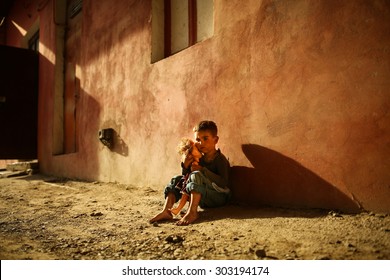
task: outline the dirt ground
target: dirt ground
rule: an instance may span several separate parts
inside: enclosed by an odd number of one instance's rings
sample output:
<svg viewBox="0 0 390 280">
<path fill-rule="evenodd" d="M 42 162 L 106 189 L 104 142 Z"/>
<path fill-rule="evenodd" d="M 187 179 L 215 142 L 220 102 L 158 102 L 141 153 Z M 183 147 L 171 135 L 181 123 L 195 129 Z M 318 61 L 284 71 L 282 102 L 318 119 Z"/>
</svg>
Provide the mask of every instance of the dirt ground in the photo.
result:
<svg viewBox="0 0 390 280">
<path fill-rule="evenodd" d="M 222 208 L 201 210 L 199 221 L 186 227 L 177 227 L 173 221 L 151 224 L 147 221 L 163 207 L 162 192 L 149 187 L 95 182 L 83 182 L 36 175 L 0 178 L 0 259 L 7 259 L 144 259 L 284 259 L 303 259 L 307 260 L 320 259 L 390 259 L 390 216 L 386 214 L 363 213 L 350 215 L 327 210 L 293 210 L 289 209 L 252 207 L 236 204 L 231 204 Z"/>
</svg>

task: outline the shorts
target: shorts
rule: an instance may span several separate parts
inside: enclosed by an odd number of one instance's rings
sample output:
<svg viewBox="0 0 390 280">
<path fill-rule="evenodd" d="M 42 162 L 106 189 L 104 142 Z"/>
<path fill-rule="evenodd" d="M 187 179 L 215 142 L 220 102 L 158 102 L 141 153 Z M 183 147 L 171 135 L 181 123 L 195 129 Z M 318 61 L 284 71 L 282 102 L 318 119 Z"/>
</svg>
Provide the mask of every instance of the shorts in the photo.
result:
<svg viewBox="0 0 390 280">
<path fill-rule="evenodd" d="M 231 192 L 221 192 L 214 188 L 212 183 L 202 172 L 198 171 L 193 171 L 190 175 L 187 181 L 186 186 L 186 192 L 191 194 L 192 190 L 201 194 L 201 199 L 199 205 L 202 208 L 210 208 L 219 207 L 227 204 L 231 197 Z M 170 183 L 166 187 L 164 191 L 165 197 L 166 199 L 167 194 L 171 192 L 175 194 L 176 202 L 180 199 L 182 195 L 180 190 L 174 187 L 181 181 L 179 180 L 183 178 L 182 174 L 172 178 Z"/>
</svg>

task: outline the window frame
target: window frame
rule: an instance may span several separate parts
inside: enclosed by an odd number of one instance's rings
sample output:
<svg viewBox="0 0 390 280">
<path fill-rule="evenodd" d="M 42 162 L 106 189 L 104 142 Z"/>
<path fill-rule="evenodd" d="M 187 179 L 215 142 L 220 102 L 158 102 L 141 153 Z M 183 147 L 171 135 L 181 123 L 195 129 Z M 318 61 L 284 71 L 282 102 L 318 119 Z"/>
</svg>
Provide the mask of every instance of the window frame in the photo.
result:
<svg viewBox="0 0 390 280">
<path fill-rule="evenodd" d="M 154 0 L 152 3 L 152 49 L 151 62 L 154 63 L 169 57 L 190 47 L 204 40 L 213 36 L 214 24 L 214 0 Z M 209 25 L 199 24 L 210 21 Z M 205 6 L 204 2 L 211 1 Z M 208 6 L 207 10 L 203 9 Z"/>
</svg>

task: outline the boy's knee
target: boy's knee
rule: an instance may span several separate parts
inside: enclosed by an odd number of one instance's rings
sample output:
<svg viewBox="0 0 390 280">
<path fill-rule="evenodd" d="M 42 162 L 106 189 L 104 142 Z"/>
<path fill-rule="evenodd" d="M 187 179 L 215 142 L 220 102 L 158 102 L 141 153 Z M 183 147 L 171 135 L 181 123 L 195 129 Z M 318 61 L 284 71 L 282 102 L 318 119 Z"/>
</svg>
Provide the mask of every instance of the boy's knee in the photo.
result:
<svg viewBox="0 0 390 280">
<path fill-rule="evenodd" d="M 189 194 L 190 193 L 194 191 L 199 193 L 205 196 L 207 181 L 203 174 L 199 171 L 195 171 L 190 174 L 188 179 L 186 183 L 186 190 Z"/>
<path fill-rule="evenodd" d="M 195 171 L 191 173 L 189 177 L 187 182 L 189 183 L 191 182 L 197 184 L 202 184 L 202 175 L 200 171 Z"/>
</svg>

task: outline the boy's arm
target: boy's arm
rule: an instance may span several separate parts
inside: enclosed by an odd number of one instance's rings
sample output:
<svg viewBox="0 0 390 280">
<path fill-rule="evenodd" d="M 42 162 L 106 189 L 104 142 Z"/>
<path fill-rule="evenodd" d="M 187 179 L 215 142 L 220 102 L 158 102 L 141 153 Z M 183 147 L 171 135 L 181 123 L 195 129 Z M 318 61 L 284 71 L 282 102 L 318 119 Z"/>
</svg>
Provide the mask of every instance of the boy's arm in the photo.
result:
<svg viewBox="0 0 390 280">
<path fill-rule="evenodd" d="M 227 159 L 223 157 L 221 157 L 221 159 L 216 162 L 216 165 L 218 174 L 215 173 L 209 170 L 208 168 L 204 167 L 201 170 L 202 173 L 213 182 L 218 185 L 218 186 L 223 188 L 225 187 L 229 187 L 229 177 L 230 165 Z"/>
</svg>

